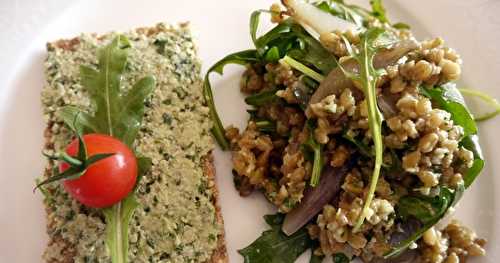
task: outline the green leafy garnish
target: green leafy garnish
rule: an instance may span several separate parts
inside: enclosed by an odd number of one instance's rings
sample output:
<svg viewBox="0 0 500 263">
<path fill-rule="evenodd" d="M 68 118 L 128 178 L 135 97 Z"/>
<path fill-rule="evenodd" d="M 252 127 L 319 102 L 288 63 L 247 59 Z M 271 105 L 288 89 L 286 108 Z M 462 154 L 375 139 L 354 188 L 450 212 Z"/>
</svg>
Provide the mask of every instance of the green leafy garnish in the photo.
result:
<svg viewBox="0 0 500 263">
<path fill-rule="evenodd" d="M 474 153 L 474 161 L 472 165 L 463 176 L 465 188 L 468 188 L 480 173 L 484 167 L 485 163 L 481 148 L 478 141 L 477 130 L 477 126 L 475 120 L 469 110 L 459 90 L 453 85 L 446 85 L 441 87 L 427 88 L 423 88 L 420 90 L 422 94 L 428 97 L 441 108 L 449 112 L 454 123 L 464 128 L 464 135 L 459 144 Z"/>
<path fill-rule="evenodd" d="M 310 185 L 313 187 L 317 186 L 319 182 L 324 163 L 322 153 L 323 146 L 317 142 L 314 137 L 314 132 L 313 134 L 314 129 L 313 125 L 310 119 L 306 124 L 306 126 L 309 131 L 309 135 L 307 140 L 302 146 L 303 150 L 307 156 L 312 156 L 313 166 L 311 174 Z"/>
<path fill-rule="evenodd" d="M 138 173 L 134 190 L 136 190 L 139 184 L 139 183 L 144 175 L 149 172 L 152 166 L 152 162 L 151 158 L 147 157 L 138 157 L 136 158 L 138 169 Z"/>
<path fill-rule="evenodd" d="M 139 205 L 135 197 L 135 195 L 131 194 L 117 204 L 110 208 L 107 208 L 103 210 L 106 220 L 106 239 L 105 241 L 108 247 L 112 261 L 113 262 L 127 262 L 129 242 L 128 241 L 128 231 L 129 223 L 134 211 Z"/>
<path fill-rule="evenodd" d="M 470 135 L 465 137 L 461 140 L 460 145 L 473 152 L 474 156 L 474 161 L 472 166 L 467 171 L 463 176 L 465 188 L 468 188 L 478 176 L 484 167 L 485 163 L 481 148 L 479 144 L 479 139 L 477 135 Z"/>
<path fill-rule="evenodd" d="M 307 76 L 319 82 L 321 82 L 324 78 L 325 77 L 316 72 L 308 67 L 288 56 L 286 56 L 282 59 L 283 63 L 287 64 L 291 67 L 301 72 Z"/>
<path fill-rule="evenodd" d="M 272 13 L 268 10 L 260 9 L 261 10 L 257 10 L 253 11 L 250 17 L 250 24 L 249 22 L 250 28 L 250 34 L 253 42 L 257 47 L 257 32 L 260 21 L 260 17 L 261 13 Z"/>
<path fill-rule="evenodd" d="M 253 62 L 258 62 L 257 54 L 257 50 L 244 50 L 246 51 L 237 52 L 229 55 L 225 57 L 213 65 L 207 72 L 204 79 L 204 83 L 203 92 L 204 98 L 208 106 L 210 111 L 210 115 L 213 122 L 213 126 L 211 130 L 212 133 L 222 150 L 226 150 L 229 149 L 229 143 L 225 137 L 224 127 L 223 126 L 215 106 L 212 90 L 209 78 L 210 73 L 216 72 L 222 75 L 224 67 L 229 64 L 246 65 Z"/>
<path fill-rule="evenodd" d="M 299 61 L 308 67 L 317 69 L 323 74 L 328 74 L 331 70 L 337 66 L 333 55 L 324 48 L 316 39 L 311 36 L 299 25 L 293 19 L 289 18 L 279 24 L 262 36 L 256 39 L 254 43 L 260 58 L 265 62 L 274 62 L 287 55 Z"/>
<path fill-rule="evenodd" d="M 469 111 L 461 94 L 455 86 L 450 84 L 438 87 L 423 89 L 421 88 L 422 94 L 428 97 L 436 103 L 441 109 L 445 110 L 450 113 L 453 120 L 455 124 L 461 126 L 464 130 L 464 136 L 477 133 L 477 127 L 473 117 Z"/>
<path fill-rule="evenodd" d="M 292 33 L 296 36 L 299 43 L 299 48 L 291 49 L 285 54 L 305 64 L 311 68 L 317 68 L 322 74 L 327 75 L 332 69 L 338 67 L 333 55 L 324 48 L 321 43 L 311 36 L 297 24 L 293 24 L 292 28 Z"/>
<path fill-rule="evenodd" d="M 354 59 L 360 66 L 359 74 L 346 71 L 341 65 L 340 67 L 343 71 L 345 75 L 354 81 L 359 83 L 365 96 L 368 108 L 368 120 L 375 151 L 375 163 L 368 193 L 364 201 L 364 205 L 360 215 L 353 229 L 357 232 L 363 223 L 372 200 L 373 199 L 383 160 L 382 124 L 383 116 L 378 108 L 376 92 L 376 86 L 377 82 L 380 77 L 382 72 L 375 69 L 373 65 L 373 59 L 377 51 L 382 48 L 389 46 L 395 43 L 395 38 L 383 29 L 374 27 L 369 29 L 362 34 L 359 52 L 355 52 L 349 48 L 350 46 L 345 39 L 351 59 Z"/>
<path fill-rule="evenodd" d="M 309 248 L 313 247 L 314 243 L 310 238 L 306 228 L 304 227 L 289 237 L 280 230 L 284 219 L 284 214 L 277 214 L 275 215 L 268 215 L 264 217 L 267 224 L 271 226 L 271 229 L 263 232 L 261 236 L 250 245 L 238 251 L 244 258 L 244 263 L 258 263 L 262 262 L 277 263 L 292 263 L 304 252 Z"/>
<path fill-rule="evenodd" d="M 335 263 L 349 263 L 350 261 L 350 260 L 345 254 L 341 253 L 337 253 L 332 256 L 332 261 Z"/>
<path fill-rule="evenodd" d="M 420 93 L 429 98 L 440 108 L 449 112 L 454 123 L 464 128 L 464 135 L 459 144 L 474 153 L 474 161 L 472 167 L 467 170 L 463 176 L 464 184 L 457 185 L 457 189 L 453 190 L 441 186 L 439 195 L 432 197 L 419 195 L 417 196 L 406 196 L 401 198 L 397 207 L 397 214 L 405 221 L 411 218 L 419 220 L 423 225 L 407 239 L 394 246 L 392 250 L 383 257 L 387 258 L 396 256 L 403 252 L 412 243 L 419 239 L 425 232 L 439 221 L 443 217 L 450 207 L 454 206 L 461 197 L 465 189 L 469 187 L 484 167 L 484 159 L 478 141 L 476 124 L 470 112 L 467 107 L 461 94 L 452 84 L 430 88 L 421 88 Z"/>
<path fill-rule="evenodd" d="M 81 79 L 82 84 L 88 91 L 95 110 L 93 115 L 83 112 L 79 109 L 73 106 L 64 107 L 59 114 L 68 125 L 76 117 L 77 120 L 84 129 L 84 133 L 90 131 L 107 134 L 120 139 L 128 146 L 131 147 L 140 127 L 144 113 L 144 101 L 152 91 L 155 85 L 155 79 L 151 76 L 147 76 L 140 80 L 127 92 L 121 91 L 120 86 L 121 76 L 125 69 L 127 55 L 127 51 L 129 44 L 125 37 L 117 37 L 110 45 L 98 51 L 99 63 L 99 71 L 88 66 L 81 66 Z"/>
<path fill-rule="evenodd" d="M 261 106 L 271 102 L 274 101 L 279 98 L 275 93 L 279 90 L 277 89 L 273 89 L 269 90 L 266 90 L 249 96 L 245 98 L 245 102 L 249 105 L 254 106 Z"/>
<path fill-rule="evenodd" d="M 482 115 L 474 116 L 474 120 L 478 122 L 488 120 L 495 117 L 500 114 L 500 105 L 498 101 L 494 98 L 490 96 L 489 95 L 477 90 L 467 89 L 463 89 L 463 88 L 458 90 L 464 95 L 475 97 L 476 97 L 482 100 L 495 109 L 492 111 L 488 113 Z"/>
<path fill-rule="evenodd" d="M 314 255 L 313 251 L 311 251 L 311 256 L 309 262 L 310 263 L 322 263 L 322 262 L 324 258 L 325 257 L 321 256 Z"/>
<path fill-rule="evenodd" d="M 393 24 L 392 26 L 397 29 L 401 30 L 404 29 L 409 30 L 411 28 L 408 24 L 400 22 Z"/>
<path fill-rule="evenodd" d="M 324 11 L 329 13 L 344 20 L 351 22 L 355 24 L 359 27 L 367 27 L 369 22 L 374 19 L 376 19 L 383 23 L 389 23 L 389 19 L 387 18 L 386 11 L 383 5 L 382 0 L 370 0 L 371 11 L 359 6 L 346 4 L 341 0 L 330 0 L 326 1 L 322 1 L 316 4 L 316 6 Z M 410 27 L 407 23 L 397 22 L 391 26 L 397 29 L 410 29 Z"/>
<path fill-rule="evenodd" d="M 209 78 L 210 73 L 215 72 L 222 74 L 225 65 L 230 64 L 246 65 L 251 63 L 264 62 L 262 63 L 275 62 L 284 57 L 288 56 L 287 62 L 293 61 L 294 65 L 299 67 L 304 70 L 307 68 L 309 73 L 315 76 L 315 80 L 322 79 L 322 75 L 318 73 L 314 74 L 316 68 L 323 74 L 328 74 L 331 70 L 337 66 L 334 56 L 330 53 L 315 39 L 308 34 L 300 25 L 296 23 L 290 18 L 280 23 L 264 35 L 257 37 L 257 31 L 261 12 L 269 12 L 266 10 L 258 10 L 252 13 L 250 21 L 250 34 L 256 49 L 242 51 L 231 54 L 225 57 L 213 65 L 207 72 L 205 76 L 203 94 L 210 111 L 211 118 L 213 123 L 212 133 L 219 145 L 224 150 L 229 149 L 229 144 L 224 134 L 224 128 L 216 109 Z M 253 101 L 252 97 L 247 100 Z"/>
<path fill-rule="evenodd" d="M 369 11 L 363 8 L 353 5 L 349 5 L 340 0 L 333 0 L 329 1 L 321 1 L 315 5 L 322 10 L 342 19 L 351 22 L 355 24 L 359 27 L 363 27 L 371 17 L 371 15 Z"/>
<path fill-rule="evenodd" d="M 80 129 L 86 133 L 96 133 L 107 134 L 120 140 L 130 147 L 132 147 L 140 127 L 144 113 L 144 102 L 155 86 L 155 79 L 151 76 L 147 76 L 141 79 L 129 90 L 125 92 L 121 88 L 121 80 L 125 70 L 130 44 L 126 37 L 119 35 L 110 44 L 98 50 L 97 54 L 99 63 L 96 68 L 88 66 L 81 66 L 81 83 L 86 89 L 90 96 L 92 110 L 84 112 L 74 106 L 69 106 L 62 109 L 59 115 L 67 125 L 76 130 Z M 103 209 L 107 225 L 106 236 L 106 244 L 110 252 L 112 263 L 120 263 L 127 262 L 128 248 L 128 224 L 133 213 L 138 204 L 133 190 L 125 199 L 111 207 Z M 146 172 L 151 159 L 144 157 L 138 157 L 139 172 L 138 181 Z"/>
<path fill-rule="evenodd" d="M 371 158 L 375 156 L 373 149 L 372 149 L 362 141 L 356 138 L 354 138 L 350 136 L 346 133 L 343 133 L 342 137 L 354 145 L 359 149 L 360 153 L 367 157 L 369 157 Z"/>
<path fill-rule="evenodd" d="M 426 231 L 436 224 L 439 220 L 445 216 L 446 212 L 458 202 L 462 195 L 465 189 L 463 184 L 459 184 L 455 190 L 452 190 L 446 187 L 441 187 L 440 190 L 439 195 L 432 197 L 420 195 L 410 196 L 405 196 L 400 199 L 396 208 L 397 210 L 397 214 L 401 217 L 403 221 L 407 221 L 412 218 L 420 221 L 423 225 L 408 238 L 394 246 L 390 252 L 384 255 L 385 259 L 399 255 L 407 249 L 410 245 L 412 243 L 419 239 Z"/>
<path fill-rule="evenodd" d="M 370 4 L 372 9 L 372 15 L 377 18 L 377 19 L 383 23 L 387 23 L 389 22 L 386 16 L 386 11 L 382 3 L 382 0 L 370 0 Z"/>
<path fill-rule="evenodd" d="M 279 61 L 280 57 L 280 55 L 279 48 L 275 46 L 268 50 L 267 51 L 265 55 L 264 60 L 270 62 L 275 62 Z"/>
<path fill-rule="evenodd" d="M 276 132 L 276 123 L 273 122 L 268 120 L 256 120 L 255 123 L 256 125 L 258 130 L 264 133 L 272 133 Z"/>
</svg>

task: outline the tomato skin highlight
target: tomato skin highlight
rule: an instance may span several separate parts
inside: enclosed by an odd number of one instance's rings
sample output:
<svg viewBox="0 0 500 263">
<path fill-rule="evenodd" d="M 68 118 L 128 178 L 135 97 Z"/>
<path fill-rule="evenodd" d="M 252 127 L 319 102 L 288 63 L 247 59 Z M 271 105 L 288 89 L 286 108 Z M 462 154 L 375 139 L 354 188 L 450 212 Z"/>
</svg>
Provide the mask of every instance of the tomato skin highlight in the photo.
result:
<svg viewBox="0 0 500 263">
<path fill-rule="evenodd" d="M 138 169 L 136 157 L 133 153 L 124 143 L 113 137 L 101 134 L 87 134 L 82 137 L 87 149 L 87 156 L 104 153 L 114 153 L 114 155 L 98 161 L 88 167 L 84 174 L 80 177 L 76 179 L 71 179 L 63 181 L 63 185 L 66 191 L 74 198 L 83 204 L 90 207 L 101 208 L 110 206 L 117 203 L 128 195 L 133 189 L 136 182 Z M 72 156 L 76 156 L 78 151 L 78 140 L 74 139 L 66 148 L 66 153 Z M 59 166 L 60 173 L 70 168 L 69 164 L 62 162 Z"/>
</svg>

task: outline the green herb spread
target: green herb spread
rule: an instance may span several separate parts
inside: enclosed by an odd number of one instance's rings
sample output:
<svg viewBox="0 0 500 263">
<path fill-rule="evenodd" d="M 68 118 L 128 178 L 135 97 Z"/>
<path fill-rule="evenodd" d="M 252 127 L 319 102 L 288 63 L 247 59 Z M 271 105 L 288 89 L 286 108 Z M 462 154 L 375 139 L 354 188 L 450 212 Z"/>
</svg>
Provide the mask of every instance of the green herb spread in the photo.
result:
<svg viewBox="0 0 500 263">
<path fill-rule="evenodd" d="M 150 37 L 136 31 L 125 34 L 132 44 L 122 85 L 127 90 L 138 80 L 147 75 L 153 75 L 158 83 L 152 97 L 147 100 L 144 120 L 135 147 L 138 154 L 152 159 L 152 169 L 139 183 L 136 196 L 141 206 L 134 213 L 129 228 L 129 262 L 204 262 L 208 260 L 217 246 L 217 241 L 223 226 L 217 221 L 212 192 L 213 182 L 204 175 L 203 159 L 213 148 L 210 132 L 211 125 L 208 108 L 203 105 L 202 83 L 199 75 L 200 67 L 189 30 L 184 26 L 173 28 L 160 24 L 156 28 L 159 32 Z M 70 257 L 76 262 L 111 262 L 104 242 L 106 226 L 101 211 L 84 207 L 68 196 L 59 182 L 45 186 L 44 192 L 48 215 L 48 233 L 51 240 L 44 254 L 44 260 L 58 262 Z M 110 34 L 100 38 L 89 35 L 80 36 L 77 43 L 71 50 L 49 45 L 49 53 L 45 64 L 47 80 L 42 95 L 44 117 L 50 128 L 47 151 L 62 150 L 71 139 L 72 134 L 55 113 L 63 106 L 76 105 L 86 110 L 90 108 L 88 96 L 80 83 L 79 65 L 97 65 L 96 49 L 111 41 L 116 35 Z M 49 168 L 55 165 L 49 162 Z"/>
</svg>

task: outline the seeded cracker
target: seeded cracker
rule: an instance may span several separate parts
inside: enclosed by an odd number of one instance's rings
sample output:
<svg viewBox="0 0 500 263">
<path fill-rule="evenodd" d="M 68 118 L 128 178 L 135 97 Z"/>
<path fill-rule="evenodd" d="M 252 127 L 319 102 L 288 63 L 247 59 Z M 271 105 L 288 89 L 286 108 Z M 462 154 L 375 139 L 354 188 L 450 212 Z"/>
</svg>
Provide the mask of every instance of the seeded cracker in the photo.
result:
<svg viewBox="0 0 500 263">
<path fill-rule="evenodd" d="M 228 262 L 224 239 L 223 222 L 217 202 L 217 191 L 214 180 L 215 173 L 212 155 L 213 143 L 209 132 L 211 125 L 207 107 L 203 106 L 202 83 L 200 76 L 200 64 L 196 56 L 196 51 L 187 23 L 174 27 L 163 24 L 150 28 L 141 28 L 125 34 L 132 44 L 122 85 L 127 90 L 137 80 L 147 75 L 154 75 L 158 83 L 152 96 L 147 102 L 143 124 L 135 146 L 138 154 L 152 158 L 153 164 L 152 170 L 140 181 L 136 195 L 140 206 L 135 212 L 129 226 L 129 262 Z M 86 109 L 90 107 L 86 92 L 80 84 L 79 65 L 97 65 L 96 49 L 110 42 L 117 34 L 111 33 L 101 36 L 85 34 L 70 40 L 61 40 L 47 45 L 48 55 L 45 65 L 46 82 L 42 94 L 43 113 L 47 126 L 45 133 L 46 142 L 45 147 L 49 152 L 61 150 L 71 139 L 71 133 L 54 113 L 66 105 L 76 105 Z M 104 219 L 100 211 L 80 205 L 65 192 L 60 183 L 55 183 L 46 186 L 47 193 L 45 201 L 49 242 L 43 256 L 45 262 L 110 262 L 104 241 L 105 233 Z M 54 163 L 48 162 L 44 178 L 49 176 Z"/>
</svg>

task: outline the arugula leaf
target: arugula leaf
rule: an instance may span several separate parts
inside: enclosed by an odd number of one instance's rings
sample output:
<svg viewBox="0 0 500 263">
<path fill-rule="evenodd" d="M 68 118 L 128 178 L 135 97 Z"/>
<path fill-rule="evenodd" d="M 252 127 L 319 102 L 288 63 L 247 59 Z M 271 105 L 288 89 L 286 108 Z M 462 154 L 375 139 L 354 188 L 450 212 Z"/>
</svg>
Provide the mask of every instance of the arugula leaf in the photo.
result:
<svg viewBox="0 0 500 263">
<path fill-rule="evenodd" d="M 309 131 L 309 136 L 305 143 L 302 145 L 302 149 L 306 151 L 304 154 L 307 156 L 312 156 L 313 166 L 311 175 L 310 184 L 313 187 L 317 186 L 319 182 L 322 170 L 324 165 L 324 159 L 322 155 L 323 145 L 319 144 L 314 138 L 314 126 L 311 120 L 307 120 L 306 126 Z"/>
<path fill-rule="evenodd" d="M 269 47 L 275 46 L 280 49 L 280 54 L 283 54 L 288 50 L 286 49 L 297 43 L 294 43 L 296 39 L 294 38 L 292 30 L 293 23 L 293 19 L 287 19 L 277 25 L 261 37 L 257 38 L 254 44 L 258 52 L 259 56 L 263 55 Z M 251 24 L 254 23 L 251 18 Z M 252 35 L 256 33 L 251 32 Z"/>
<path fill-rule="evenodd" d="M 256 123 L 255 121 L 258 130 L 265 133 L 275 133 L 276 131 L 276 123 L 268 120 L 256 120 Z"/>
<path fill-rule="evenodd" d="M 272 215 L 265 215 L 264 218 L 265 221 L 269 226 L 274 227 L 280 227 L 281 229 L 281 226 L 283 223 L 286 215 L 278 213 L 276 214 Z"/>
<path fill-rule="evenodd" d="M 284 219 L 284 214 L 277 214 L 275 215 L 269 215 L 265 216 L 265 220 L 271 227 L 271 229 L 263 232 L 261 236 L 250 245 L 238 251 L 244 258 L 244 263 L 259 263 L 263 262 L 274 263 L 293 263 L 303 252 L 312 247 L 314 243 L 310 238 L 306 228 L 301 229 L 289 237 L 280 230 Z"/>
<path fill-rule="evenodd" d="M 108 45 L 98 50 L 98 66 L 95 68 L 87 66 L 80 66 L 81 84 L 88 90 L 93 109 L 87 113 L 81 111 L 73 106 L 69 106 L 62 109 L 59 115 L 70 128 L 80 131 L 108 134 L 120 140 L 132 148 L 134 140 L 139 130 L 144 113 L 144 102 L 155 86 L 155 79 L 151 76 L 147 76 L 139 80 L 129 91 L 125 92 L 121 89 L 121 79 L 125 70 L 130 43 L 126 37 L 119 35 Z M 128 248 L 128 225 L 131 217 L 138 204 L 135 198 L 135 191 L 133 191 L 125 199 L 111 207 L 103 210 L 107 225 L 106 244 L 111 254 L 112 263 L 120 263 L 127 262 Z M 138 180 L 143 176 L 147 169 L 148 158 L 138 158 L 139 171 Z M 96 160 L 106 156 L 98 156 Z"/>
<path fill-rule="evenodd" d="M 336 263 L 349 263 L 350 261 L 350 260 L 345 254 L 341 253 L 337 253 L 332 256 L 332 258 L 333 262 Z"/>
<path fill-rule="evenodd" d="M 474 116 L 474 120 L 478 122 L 487 120 L 495 117 L 500 114 L 500 105 L 498 101 L 489 95 L 477 90 L 467 89 L 461 88 L 463 89 L 459 89 L 460 92 L 465 95 L 476 97 L 482 100 L 495 109 L 494 110 L 494 111 L 478 116 Z"/>
<path fill-rule="evenodd" d="M 412 28 L 407 24 L 402 22 L 399 22 L 392 25 L 392 26 L 397 29 L 401 30 L 402 29 L 406 29 L 408 30 Z"/>
<path fill-rule="evenodd" d="M 207 72 L 205 76 L 204 81 L 203 93 L 205 101 L 209 107 L 210 113 L 211 118 L 213 122 L 213 126 L 211 130 L 212 133 L 222 150 L 226 150 L 229 149 L 229 143 L 225 137 L 224 128 L 216 109 L 215 105 L 211 86 L 209 78 L 210 73 L 215 72 L 221 75 L 223 74 L 223 70 L 226 65 L 231 64 L 245 65 L 251 63 L 259 61 L 256 50 L 245 50 L 228 55 L 213 65 Z"/>
<path fill-rule="evenodd" d="M 257 38 L 257 31 L 259 22 L 260 14 L 267 10 L 258 10 L 252 13 L 250 20 L 250 33 L 256 49 L 242 51 L 231 54 L 225 57 L 213 65 L 207 72 L 205 76 L 203 94 L 210 111 L 211 118 L 213 122 L 212 132 L 220 147 L 224 150 L 229 149 L 229 144 L 224 134 L 224 128 L 216 109 L 209 78 L 210 73 L 216 72 L 222 75 L 224 66 L 228 64 L 235 64 L 244 65 L 252 63 L 265 62 L 275 62 L 288 54 L 291 58 L 295 58 L 299 64 L 305 63 L 305 68 L 315 68 L 319 70 L 324 74 L 328 73 L 337 66 L 334 56 L 330 53 L 315 39 L 308 34 L 300 25 L 296 23 L 290 18 L 280 23 L 265 34 Z M 246 100 L 252 100 L 252 97 Z M 315 70 L 311 69 L 312 73 Z"/>
<path fill-rule="evenodd" d="M 449 112 L 454 123 L 464 128 L 464 136 L 460 143 L 463 146 L 474 153 L 474 159 L 473 166 L 467 170 L 467 171 L 463 176 L 465 188 L 468 188 L 480 173 L 484 167 L 485 163 L 484 159 L 478 139 L 477 132 L 477 126 L 475 121 L 466 105 L 463 97 L 458 89 L 453 85 L 445 85 L 445 86 L 430 88 L 422 88 L 421 93 L 425 96 L 429 97 L 433 102 L 437 103 L 439 107 Z"/>
<path fill-rule="evenodd" d="M 134 195 L 131 194 L 117 204 L 109 208 L 102 209 L 106 219 L 106 239 L 105 241 L 109 250 L 112 262 L 127 262 L 129 245 L 128 240 L 128 225 L 134 211 L 139 205 Z"/>
<path fill-rule="evenodd" d="M 264 60 L 270 62 L 276 62 L 280 59 L 280 55 L 278 47 L 273 47 L 267 51 L 265 55 Z"/>
<path fill-rule="evenodd" d="M 59 118 L 61 118 L 66 125 L 72 130 L 80 134 L 89 133 L 97 130 L 97 127 L 94 126 L 92 122 L 92 117 L 89 113 L 84 112 L 79 108 L 75 106 L 65 106 L 59 110 L 56 114 Z"/>
<path fill-rule="evenodd" d="M 400 199 L 398 206 L 398 215 L 406 220 L 412 216 L 416 218 L 424 224 L 431 222 L 436 216 L 444 213 L 448 207 L 450 199 L 446 190 L 441 196 L 432 197 L 426 196 L 406 196 Z"/>
<path fill-rule="evenodd" d="M 367 27 L 372 19 L 376 19 L 383 23 L 390 23 L 386 15 L 386 11 L 383 5 L 382 0 L 370 0 L 371 11 L 359 6 L 355 5 L 350 5 L 341 0 L 329 0 L 327 1 L 316 2 L 316 6 L 322 10 L 342 19 L 353 23 L 360 27 Z M 398 28 L 409 28 L 409 26 L 403 23 L 397 23 L 392 26 Z"/>
<path fill-rule="evenodd" d="M 311 36 L 299 25 L 293 19 L 289 18 L 276 26 L 271 30 L 257 39 L 254 43 L 260 57 L 269 62 L 274 62 L 278 56 L 281 58 L 287 55 L 296 59 L 310 67 L 316 68 L 323 74 L 328 74 L 331 70 L 337 66 L 333 55 L 324 48 L 316 39 Z"/>
<path fill-rule="evenodd" d="M 354 5 L 349 5 L 340 0 L 331 0 L 329 1 L 323 1 L 316 3 L 316 6 L 322 10 L 342 19 L 351 22 L 355 24 L 359 27 L 365 26 L 369 20 L 373 19 L 371 12 L 361 7 Z"/>
<path fill-rule="evenodd" d="M 308 65 L 315 68 L 319 69 L 322 74 L 327 75 L 332 69 L 337 67 L 337 63 L 332 54 L 325 49 L 322 44 L 308 34 L 303 28 L 296 24 L 296 25 L 292 27 L 292 32 L 300 39 L 302 46 L 296 49 L 292 49 L 286 53 L 287 55 Z"/>
<path fill-rule="evenodd" d="M 369 157 L 371 158 L 375 156 L 375 152 L 374 154 L 373 149 L 360 140 L 356 138 L 354 138 L 350 136 L 345 132 L 342 135 L 342 137 L 357 147 L 360 151 L 360 153 L 367 157 Z"/>
<path fill-rule="evenodd" d="M 467 171 L 463 176 L 465 188 L 469 187 L 481 172 L 485 165 L 483 154 L 481 148 L 479 144 L 479 139 L 477 135 L 470 135 L 465 137 L 464 137 L 460 143 L 460 145 L 473 152 L 474 156 L 474 161 L 472 166 Z"/>
<path fill-rule="evenodd" d="M 377 18 L 377 19 L 383 23 L 387 23 L 389 22 L 386 16 L 386 11 L 382 3 L 382 0 L 370 0 L 370 4 L 372 9 L 372 15 Z"/>
<path fill-rule="evenodd" d="M 355 232 L 359 230 L 364 221 L 374 195 L 380 172 L 383 160 L 382 122 L 383 116 L 378 108 L 376 90 L 376 84 L 381 75 L 381 71 L 376 70 L 373 65 L 373 60 L 375 55 L 378 50 L 393 44 L 395 40 L 394 36 L 383 29 L 374 27 L 367 30 L 361 36 L 360 51 L 355 53 L 345 39 L 350 57 L 356 61 L 360 66 L 359 73 L 348 72 L 343 67 L 339 65 L 342 70 L 347 77 L 361 84 L 362 90 L 367 101 L 368 111 L 368 120 L 375 151 L 375 163 L 368 193 L 366 197 L 362 211 L 353 229 Z"/>
<path fill-rule="evenodd" d="M 313 251 L 311 251 L 311 256 L 309 262 L 310 263 L 322 263 L 322 262 L 324 258 L 325 257 L 321 256 L 314 255 Z"/>
<path fill-rule="evenodd" d="M 485 161 L 481 159 L 477 158 L 474 161 L 472 166 L 468 169 L 463 178 L 466 189 L 467 188 L 470 186 L 480 173 L 483 169 L 485 165 Z"/>
<path fill-rule="evenodd" d="M 252 12 L 250 20 L 250 33 L 252 40 L 254 43 L 255 44 L 257 40 L 257 31 L 259 23 L 261 13 L 266 12 L 266 13 L 270 13 L 270 11 L 262 9 Z"/>
<path fill-rule="evenodd" d="M 245 102 L 249 105 L 256 106 L 261 106 L 271 102 L 279 98 L 276 94 L 277 90 L 279 89 L 270 89 L 272 90 L 267 90 L 248 96 L 245 98 Z"/>
<path fill-rule="evenodd" d="M 440 108 L 449 112 L 455 124 L 460 125 L 464 130 L 464 136 L 466 136 L 477 133 L 477 127 L 473 117 L 467 107 L 463 98 L 461 94 L 458 90 L 454 85 L 443 85 L 443 86 L 431 88 L 424 88 L 422 94 L 428 97 L 436 103 Z"/>
<path fill-rule="evenodd" d="M 139 129 L 142 120 L 144 108 L 144 101 L 154 88 L 155 80 L 152 76 L 148 76 L 138 81 L 127 94 L 121 95 L 120 86 L 121 76 L 124 72 L 127 58 L 127 48 L 131 46 L 126 38 L 118 36 L 111 44 L 98 51 L 99 66 L 98 70 L 92 68 L 88 66 L 81 66 L 80 72 L 82 85 L 86 88 L 89 93 L 94 104 L 94 115 L 88 119 L 96 132 L 108 134 L 114 137 L 122 139 L 124 143 L 130 146 L 135 138 Z"/>
<path fill-rule="evenodd" d="M 124 94 L 120 103 L 121 105 L 121 111 L 116 118 L 118 120 L 123 120 L 123 124 L 118 127 L 126 127 L 126 131 L 121 132 L 122 141 L 131 147 L 141 126 L 142 121 L 144 114 L 144 102 L 149 95 L 153 90 L 156 82 L 152 75 L 141 79 L 133 86 L 131 90 Z"/>
<path fill-rule="evenodd" d="M 440 219 L 444 217 L 449 208 L 455 206 L 461 197 L 465 189 L 461 183 L 454 191 L 446 187 L 441 187 L 439 195 L 432 197 L 424 196 L 420 195 L 416 196 L 406 196 L 401 198 L 396 208 L 397 210 L 397 214 L 401 216 L 404 221 L 406 221 L 410 218 L 415 218 L 424 224 L 408 238 L 400 242 L 393 247 L 391 251 L 384 255 L 385 259 L 399 255 L 407 249 L 409 245 L 419 239 L 426 231 L 439 222 Z"/>
<path fill-rule="evenodd" d="M 134 190 L 134 192 L 137 188 L 144 175 L 145 175 L 150 171 L 152 166 L 152 162 L 151 158 L 145 157 L 136 157 L 138 168 L 138 175 L 136 180 L 136 184 Z"/>
<path fill-rule="evenodd" d="M 324 76 L 318 73 L 299 62 L 288 56 L 286 56 L 280 61 L 287 64 L 291 67 L 301 72 L 305 75 L 319 82 L 320 82 L 324 80 Z"/>
</svg>

